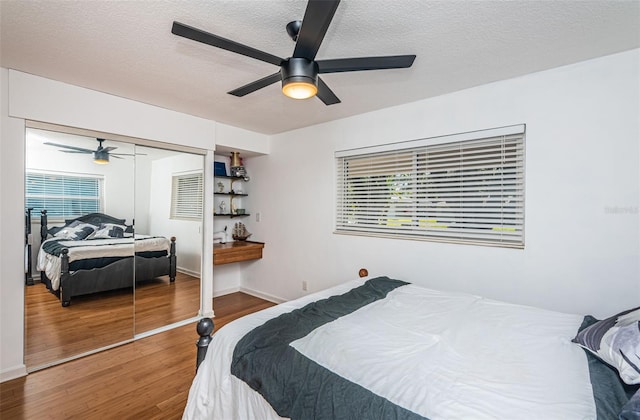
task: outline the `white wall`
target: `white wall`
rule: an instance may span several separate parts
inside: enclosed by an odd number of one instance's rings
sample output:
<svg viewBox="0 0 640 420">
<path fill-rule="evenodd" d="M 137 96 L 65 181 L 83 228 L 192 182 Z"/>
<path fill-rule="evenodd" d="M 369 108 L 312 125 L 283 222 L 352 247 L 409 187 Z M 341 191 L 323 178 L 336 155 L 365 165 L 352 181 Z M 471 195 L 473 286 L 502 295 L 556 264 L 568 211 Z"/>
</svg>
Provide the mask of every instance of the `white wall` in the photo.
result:
<svg viewBox="0 0 640 420">
<path fill-rule="evenodd" d="M 137 156 L 135 163 L 135 192 L 134 196 L 135 218 L 135 227 L 137 231 L 142 233 L 149 232 L 149 220 L 151 204 L 151 198 L 149 192 L 151 187 L 152 169 L 152 159 L 139 159 Z M 136 149 L 140 148 L 143 154 L 147 148 L 136 146 Z"/>
<path fill-rule="evenodd" d="M 246 165 L 252 168 L 252 211 L 261 213 L 262 221 L 251 225 L 257 236 L 267 241 L 263 260 L 248 267 L 243 277 L 243 287 L 288 299 L 302 295 L 301 282 L 307 280 L 311 292 L 357 276 L 358 268 L 367 267 L 372 274 L 384 274 L 439 289 L 465 291 L 497 299 L 569 312 L 605 316 L 640 303 L 640 249 L 639 228 L 640 162 L 639 49 L 438 97 L 273 136 L 269 155 L 248 159 Z M 510 125 L 526 123 L 525 250 L 337 235 L 332 233 L 334 228 L 334 151 L 338 150 Z"/>
<path fill-rule="evenodd" d="M 170 214 L 172 194 L 172 176 L 189 172 L 202 171 L 204 164 L 202 156 L 190 154 L 181 154 L 176 156 L 155 160 L 152 164 L 149 194 L 151 202 L 149 216 L 149 230 L 146 234 L 170 237 L 176 237 L 176 252 L 178 269 L 191 275 L 200 277 L 203 238 L 202 233 L 202 222 L 196 221 L 171 219 Z"/>
<path fill-rule="evenodd" d="M 265 136 L 261 134 L 235 127 L 220 123 L 216 123 L 216 144 L 217 148 L 223 148 L 230 149 L 234 151 L 247 151 L 260 154 L 269 154 L 269 142 L 265 140 Z M 228 165 L 226 169 L 230 169 Z"/>
<path fill-rule="evenodd" d="M 0 381 L 23 375 L 27 372 L 23 362 L 24 279 L 22 238 L 24 234 L 24 147 L 25 129 L 23 120 L 8 117 L 8 71 L 0 68 L 1 133 L 0 146 L 0 230 L 2 239 L 0 245 Z"/>
<path fill-rule="evenodd" d="M 212 167 L 216 136 L 216 122 L 164 109 L 16 71 L 0 68 L 0 91 L 1 117 L 0 166 L 1 204 L 0 232 L 3 238 L 17 238 L 9 244 L 3 244 L 0 256 L 0 315 L 0 381 L 4 381 L 27 373 L 23 361 L 24 290 L 23 249 L 21 245 L 24 232 L 24 161 L 25 120 L 37 121 L 192 147 L 208 150 L 205 160 L 205 214 L 211 214 L 213 210 Z M 211 297 L 213 293 L 212 247 L 210 239 L 213 234 L 212 218 L 204 217 L 204 240 L 202 264 L 202 312 L 208 316 L 211 312 Z M 268 138 L 255 133 L 250 135 L 244 130 L 237 129 L 245 147 L 251 147 L 258 151 L 268 149 Z M 227 126 L 223 133 L 225 144 L 233 144 L 234 129 Z"/>
</svg>

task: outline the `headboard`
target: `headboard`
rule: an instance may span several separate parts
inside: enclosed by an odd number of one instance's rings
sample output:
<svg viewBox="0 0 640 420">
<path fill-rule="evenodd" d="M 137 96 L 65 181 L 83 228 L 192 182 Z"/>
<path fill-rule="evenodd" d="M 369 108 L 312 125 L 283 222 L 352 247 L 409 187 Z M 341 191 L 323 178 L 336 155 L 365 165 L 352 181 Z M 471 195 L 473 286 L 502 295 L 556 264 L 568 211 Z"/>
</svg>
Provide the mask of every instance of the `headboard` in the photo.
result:
<svg viewBox="0 0 640 420">
<path fill-rule="evenodd" d="M 109 223 L 123 225 L 127 226 L 127 231 L 133 231 L 132 226 L 126 225 L 126 219 L 120 219 L 101 213 L 91 213 L 72 219 L 66 219 L 63 226 L 48 228 L 48 221 L 47 210 L 41 210 L 41 241 L 44 241 L 48 235 L 53 235 L 58 231 L 76 221 L 87 223 L 97 226 Z"/>
<path fill-rule="evenodd" d="M 73 219 L 65 220 L 65 225 L 68 225 L 75 221 L 79 221 L 97 226 L 108 223 L 115 224 L 125 225 L 126 219 L 118 219 L 108 215 L 101 213 L 90 213 Z"/>
</svg>

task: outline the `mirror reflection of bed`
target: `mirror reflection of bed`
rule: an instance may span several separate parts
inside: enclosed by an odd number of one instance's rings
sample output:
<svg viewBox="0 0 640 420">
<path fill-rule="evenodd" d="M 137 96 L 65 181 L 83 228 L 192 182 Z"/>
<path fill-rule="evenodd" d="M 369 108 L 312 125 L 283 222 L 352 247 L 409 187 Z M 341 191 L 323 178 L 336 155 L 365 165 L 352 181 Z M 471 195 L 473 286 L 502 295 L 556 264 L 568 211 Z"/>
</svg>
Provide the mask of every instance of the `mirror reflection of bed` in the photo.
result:
<svg viewBox="0 0 640 420">
<path fill-rule="evenodd" d="M 98 154 L 82 150 L 97 150 L 97 138 L 30 128 L 27 132 L 25 206 L 33 208 L 31 222 L 31 262 L 25 261 L 25 272 L 31 272 L 31 278 L 25 278 L 25 363 L 30 371 L 97 349 L 132 340 L 135 334 L 145 333 L 195 316 L 200 306 L 201 214 L 184 214 L 176 210 L 176 179 L 190 188 L 194 179 L 202 190 L 203 156 L 106 139 L 99 145 L 109 149 L 108 164 L 95 164 Z M 41 219 L 41 210 L 46 210 L 47 218 Z M 43 242 L 47 248 L 47 253 L 40 249 Z M 59 272 L 50 271 L 57 263 Z"/>
</svg>

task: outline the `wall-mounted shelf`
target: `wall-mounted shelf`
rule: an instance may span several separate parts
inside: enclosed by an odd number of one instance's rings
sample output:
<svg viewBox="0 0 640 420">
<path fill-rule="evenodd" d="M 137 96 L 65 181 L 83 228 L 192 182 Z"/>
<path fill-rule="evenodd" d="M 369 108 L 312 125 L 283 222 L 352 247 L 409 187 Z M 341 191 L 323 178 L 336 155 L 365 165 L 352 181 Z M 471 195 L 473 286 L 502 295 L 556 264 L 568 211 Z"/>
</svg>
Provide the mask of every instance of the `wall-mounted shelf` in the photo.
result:
<svg viewBox="0 0 640 420">
<path fill-rule="evenodd" d="M 241 214 L 223 213 L 225 214 L 219 213 L 214 213 L 214 216 L 229 217 L 233 218 L 236 217 L 243 217 L 248 216 L 251 214 L 245 213 Z"/>
<path fill-rule="evenodd" d="M 225 175 L 214 175 L 215 178 L 220 178 L 236 180 L 243 180 L 246 178 L 244 177 L 231 176 Z"/>
<path fill-rule="evenodd" d="M 264 243 L 248 241 L 236 241 L 223 244 L 217 243 L 213 246 L 213 265 L 219 265 L 243 261 L 253 260 L 262 258 L 262 250 L 264 247 Z"/>
<path fill-rule="evenodd" d="M 226 192 L 214 192 L 214 195 L 218 195 L 235 196 L 248 196 L 248 194 L 244 193 Z"/>
<path fill-rule="evenodd" d="M 244 177 L 240 177 L 224 175 L 214 175 L 214 178 L 220 179 L 215 187 L 214 196 L 219 197 L 215 204 L 216 213 L 215 211 L 213 216 L 226 217 L 232 217 L 230 218 L 249 216 L 248 213 L 239 214 L 234 210 L 237 208 L 245 208 L 241 206 L 242 200 L 241 202 L 242 197 L 248 197 L 247 193 L 234 191 L 244 189 L 242 184 L 246 181 Z M 234 187 L 235 181 L 239 183 L 235 189 Z M 228 202 L 223 199 L 224 196 L 229 198 Z M 219 206 L 224 202 L 226 204 L 221 207 Z"/>
</svg>

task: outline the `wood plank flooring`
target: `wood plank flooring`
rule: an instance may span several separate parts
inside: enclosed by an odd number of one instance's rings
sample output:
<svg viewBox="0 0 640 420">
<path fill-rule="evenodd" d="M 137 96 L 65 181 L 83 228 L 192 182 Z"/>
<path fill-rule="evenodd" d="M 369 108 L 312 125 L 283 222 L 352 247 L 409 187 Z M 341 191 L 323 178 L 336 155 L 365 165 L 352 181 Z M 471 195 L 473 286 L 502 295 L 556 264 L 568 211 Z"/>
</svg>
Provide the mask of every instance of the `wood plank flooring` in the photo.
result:
<svg viewBox="0 0 640 420">
<path fill-rule="evenodd" d="M 131 289 L 125 289 L 74 297 L 69 307 L 62 307 L 58 298 L 47 290 L 44 284 L 40 283 L 25 287 L 25 364 L 30 369 L 92 350 L 131 339 L 133 335 L 196 316 L 199 308 L 200 290 L 200 279 L 181 273 L 177 273 L 175 283 L 170 283 L 168 275 L 137 284 L 135 292 L 135 299 Z"/>
<path fill-rule="evenodd" d="M 63 364 L 32 373 L 27 376 L 0 384 L 0 419 L 179 419 L 185 406 L 189 388 L 194 375 L 196 352 L 195 342 L 198 338 L 194 323 Z M 216 331 L 232 320 L 241 316 L 275 305 L 270 302 L 242 293 L 234 293 L 214 299 Z"/>
</svg>

